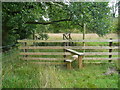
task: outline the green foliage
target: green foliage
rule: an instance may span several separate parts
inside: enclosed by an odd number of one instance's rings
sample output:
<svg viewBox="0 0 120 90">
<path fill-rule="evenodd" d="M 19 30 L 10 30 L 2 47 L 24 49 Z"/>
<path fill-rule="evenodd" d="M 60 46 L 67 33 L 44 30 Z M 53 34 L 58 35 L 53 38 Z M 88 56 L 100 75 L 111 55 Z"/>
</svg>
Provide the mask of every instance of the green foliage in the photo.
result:
<svg viewBox="0 0 120 90">
<path fill-rule="evenodd" d="M 112 31 L 110 32 L 118 33 L 119 32 L 118 27 L 119 26 L 118 23 L 118 17 L 114 18 L 112 16 L 111 21 L 111 27 Z"/>
<path fill-rule="evenodd" d="M 107 2 L 85 2 L 87 3 L 79 2 L 72 2 L 68 5 L 62 2 L 42 2 L 38 3 L 32 2 L 8 2 L 10 3 L 5 2 L 3 3 L 2 4 L 2 17 L 3 39 L 3 45 L 6 45 L 16 41 L 18 39 L 24 39 L 29 37 L 33 32 L 34 29 L 37 32 L 43 33 L 48 32 L 52 33 L 53 32 L 57 33 L 62 32 L 73 32 L 73 30 L 78 29 L 79 29 L 79 32 L 83 31 L 83 24 L 86 23 L 87 25 L 88 32 L 93 32 L 98 34 L 99 35 L 104 35 L 110 31 L 109 21 L 110 9 Z M 35 24 L 27 24 L 27 22 L 40 22 L 42 23 L 37 25 Z M 50 24 L 42 24 L 45 23 L 49 23 L 47 22 L 51 22 Z M 9 40 L 11 36 L 11 40 L 9 42 Z M 53 22 L 54 21 L 58 21 L 58 22 Z M 60 20 L 64 20 L 63 21 L 59 21 Z"/>
<path fill-rule="evenodd" d="M 39 33 L 40 40 L 44 40 L 44 39 L 46 40 L 50 37 L 48 35 L 43 33 Z"/>
<path fill-rule="evenodd" d="M 34 20 L 33 18 L 34 14 L 29 12 L 33 11 L 32 10 L 30 6 L 34 5 L 36 4 L 28 3 L 15 3 L 11 2 L 13 3 L 2 3 L 2 20 L 3 36 L 2 40 L 3 38 L 3 45 L 11 44 L 11 39 L 13 43 L 18 39 L 22 39 L 26 38 L 32 33 L 32 29 L 36 27 L 33 25 L 28 25 L 24 23 L 29 20 Z M 5 41 L 7 40 L 8 42 Z"/>
<path fill-rule="evenodd" d="M 72 17 L 75 23 L 78 23 L 83 26 L 84 23 L 88 24 L 87 25 L 88 30 L 90 30 L 87 32 L 93 32 L 98 34 L 99 35 L 104 35 L 109 32 L 110 28 L 109 29 L 110 25 L 110 20 L 109 22 L 110 16 L 110 8 L 108 7 L 108 3 L 106 2 L 93 2 L 95 3 L 89 2 L 84 3 L 80 2 L 82 3 L 75 3 L 77 2 L 73 3 L 70 5 L 70 9 L 72 13 L 74 13 L 73 17 Z"/>
</svg>

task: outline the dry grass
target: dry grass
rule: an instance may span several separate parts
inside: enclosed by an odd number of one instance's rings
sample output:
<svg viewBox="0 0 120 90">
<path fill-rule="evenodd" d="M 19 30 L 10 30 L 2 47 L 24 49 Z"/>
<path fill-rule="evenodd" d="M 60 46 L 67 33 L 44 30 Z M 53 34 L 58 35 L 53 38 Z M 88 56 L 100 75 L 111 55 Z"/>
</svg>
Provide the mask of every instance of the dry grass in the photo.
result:
<svg viewBox="0 0 120 90">
<path fill-rule="evenodd" d="M 87 39 L 104 39 L 102 38 L 106 39 L 113 38 L 113 39 L 117 39 L 118 37 L 118 35 L 113 33 L 112 34 L 108 34 L 102 37 L 100 37 L 96 34 L 94 33 L 89 33 L 91 34 L 86 34 L 85 37 Z M 62 40 L 63 38 L 63 33 L 48 33 L 49 37 L 49 40 Z M 83 35 L 81 34 L 76 33 L 72 33 L 71 36 L 73 40 L 79 40 L 83 38 Z"/>
</svg>

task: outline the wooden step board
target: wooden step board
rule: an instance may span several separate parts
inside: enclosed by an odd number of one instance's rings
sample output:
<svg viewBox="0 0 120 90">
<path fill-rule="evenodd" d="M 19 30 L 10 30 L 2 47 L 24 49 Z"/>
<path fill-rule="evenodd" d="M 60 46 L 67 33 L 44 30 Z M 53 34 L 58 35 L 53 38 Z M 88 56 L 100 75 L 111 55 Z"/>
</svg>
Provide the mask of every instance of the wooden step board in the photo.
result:
<svg viewBox="0 0 120 90">
<path fill-rule="evenodd" d="M 74 54 L 78 55 L 82 56 L 80 55 L 84 55 L 84 54 L 71 49 L 65 49 L 65 50 Z"/>
<path fill-rule="evenodd" d="M 76 60 L 74 60 L 66 59 L 65 62 L 70 62 L 71 63 L 72 62 Z"/>
</svg>

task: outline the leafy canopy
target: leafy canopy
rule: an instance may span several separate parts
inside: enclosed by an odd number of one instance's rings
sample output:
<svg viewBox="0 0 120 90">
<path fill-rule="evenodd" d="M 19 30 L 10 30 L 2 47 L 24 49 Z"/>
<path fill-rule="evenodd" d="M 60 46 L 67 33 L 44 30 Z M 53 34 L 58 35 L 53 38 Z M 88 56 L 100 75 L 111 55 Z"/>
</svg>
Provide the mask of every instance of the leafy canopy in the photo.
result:
<svg viewBox="0 0 120 90">
<path fill-rule="evenodd" d="M 62 2 L 38 2 L 40 3 L 32 2 L 3 2 L 2 5 L 2 18 L 3 40 L 3 45 L 5 45 L 13 43 L 18 39 L 22 39 L 30 37 L 30 36 L 35 30 L 42 33 L 43 32 L 53 32 L 57 33 L 62 32 L 73 32 L 74 28 L 75 29 L 78 31 L 74 31 L 74 32 L 82 32 L 84 23 L 88 24 L 87 25 L 87 32 L 93 32 L 98 34 L 99 35 L 104 35 L 110 31 L 110 24 L 109 20 L 110 14 L 110 9 L 107 2 L 72 2 L 68 4 L 66 4 Z"/>
</svg>

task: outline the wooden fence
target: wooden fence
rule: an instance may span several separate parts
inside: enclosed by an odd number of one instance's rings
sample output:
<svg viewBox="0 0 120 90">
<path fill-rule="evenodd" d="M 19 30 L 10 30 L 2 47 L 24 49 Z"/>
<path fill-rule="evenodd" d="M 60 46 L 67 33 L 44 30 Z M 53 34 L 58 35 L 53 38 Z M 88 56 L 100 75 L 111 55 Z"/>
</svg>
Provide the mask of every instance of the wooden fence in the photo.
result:
<svg viewBox="0 0 120 90">
<path fill-rule="evenodd" d="M 118 46 L 119 40 L 117 39 L 113 39 L 115 40 L 109 39 L 102 39 L 98 40 L 18 40 L 19 43 L 23 43 L 21 44 L 23 45 L 18 48 L 22 50 L 22 52 L 20 52 L 20 55 L 24 56 L 20 58 L 23 60 L 28 60 L 37 61 L 37 60 L 41 62 L 35 62 L 33 63 L 47 64 L 66 64 L 69 62 L 64 62 L 64 60 L 71 58 L 72 53 L 66 50 L 66 49 L 77 50 L 79 52 L 84 54 L 84 58 L 83 56 L 82 60 L 108 60 L 110 63 L 112 60 L 116 60 L 120 59 L 118 58 L 118 54 L 119 44 Z M 76 43 L 76 46 L 66 46 L 62 45 L 56 46 L 36 46 L 35 43 L 57 43 L 57 42 L 61 43 L 70 42 Z M 79 44 L 83 43 L 81 42 L 89 43 L 94 42 L 92 43 L 97 42 L 107 42 L 107 45 L 103 46 L 104 45 L 98 46 L 87 46 L 87 43 L 86 46 L 82 46 L 82 45 L 80 46 Z M 53 52 L 48 51 L 51 50 L 50 49 L 55 51 Z M 107 55 L 107 57 L 102 57 L 100 56 L 104 56 Z M 55 57 L 49 57 L 47 56 L 51 56 L 50 55 Z M 43 53 L 43 50 L 47 50 L 45 51 Z M 62 50 L 63 51 L 58 51 L 58 50 Z M 53 62 L 51 63 L 51 61 L 55 61 Z M 82 51 L 85 50 L 85 52 Z M 96 57 L 94 57 L 94 56 L 98 56 Z M 113 44 L 116 43 L 118 44 Z M 46 57 L 44 56 L 47 55 Z M 92 58 L 91 56 L 92 56 L 93 56 Z M 81 65 L 83 64 L 79 64 Z M 78 66 L 80 67 L 82 66 Z M 32 44 L 29 44 L 30 43 Z M 78 43 L 78 46 L 77 44 Z M 40 51 L 37 51 L 38 50 Z M 104 51 L 105 50 L 107 51 Z M 37 57 L 38 56 L 40 57 Z"/>
</svg>

